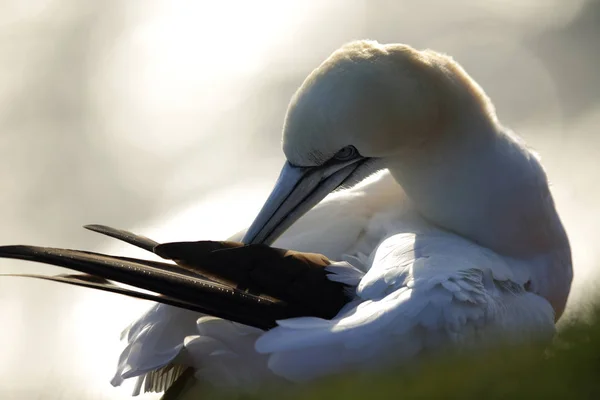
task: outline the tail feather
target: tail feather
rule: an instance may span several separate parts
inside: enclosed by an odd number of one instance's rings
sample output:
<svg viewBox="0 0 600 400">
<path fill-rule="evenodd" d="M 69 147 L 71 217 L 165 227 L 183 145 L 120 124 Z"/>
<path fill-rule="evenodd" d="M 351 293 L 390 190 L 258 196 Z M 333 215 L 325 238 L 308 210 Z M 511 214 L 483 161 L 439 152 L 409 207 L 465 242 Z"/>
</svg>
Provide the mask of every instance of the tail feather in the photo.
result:
<svg viewBox="0 0 600 400">
<path fill-rule="evenodd" d="M 142 378 L 144 379 L 143 388 L 144 392 L 153 392 L 157 393 L 164 392 L 173 387 L 174 383 L 183 376 L 193 372 L 193 369 L 183 365 L 169 364 L 161 368 L 148 373 Z"/>
<path fill-rule="evenodd" d="M 164 392 L 160 399 L 161 400 L 182 400 L 186 397 L 190 398 L 200 398 L 194 393 L 198 390 L 197 381 L 195 377 L 193 368 L 189 367 L 182 370 L 181 373 Z"/>
</svg>

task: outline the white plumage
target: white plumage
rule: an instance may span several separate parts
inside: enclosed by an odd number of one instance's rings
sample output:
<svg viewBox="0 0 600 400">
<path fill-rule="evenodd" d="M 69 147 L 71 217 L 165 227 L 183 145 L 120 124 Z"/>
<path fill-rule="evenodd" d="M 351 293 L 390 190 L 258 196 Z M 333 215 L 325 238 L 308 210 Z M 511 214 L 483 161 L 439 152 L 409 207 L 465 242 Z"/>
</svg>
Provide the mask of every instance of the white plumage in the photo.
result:
<svg viewBox="0 0 600 400">
<path fill-rule="evenodd" d="M 163 305 L 156 305 L 126 331 L 128 345 L 121 357 L 113 385 L 137 376 L 142 382 L 150 371 L 173 364 L 194 366 L 196 379 L 219 385 L 253 387 L 271 378 L 303 381 L 345 370 L 378 368 L 389 363 L 408 362 L 424 352 L 450 345 L 468 349 L 501 341 L 543 340 L 552 337 L 554 324 L 564 309 L 572 276 L 569 244 L 547 189 L 547 179 L 536 157 L 497 121 L 492 104 L 479 87 L 451 58 L 429 51 L 419 52 L 406 46 L 361 41 L 344 46 L 311 74 L 292 100 L 284 129 L 284 150 L 290 164 L 307 169 L 321 169 L 344 146 L 353 145 L 363 157 L 374 160 L 355 171 L 350 178 L 364 181 L 349 189 L 333 193 L 299 219 L 273 244 L 278 247 L 320 253 L 339 262 L 330 267 L 330 279 L 353 285 L 353 298 L 333 320 L 306 317 L 283 320 L 269 332 Z"/>
</svg>

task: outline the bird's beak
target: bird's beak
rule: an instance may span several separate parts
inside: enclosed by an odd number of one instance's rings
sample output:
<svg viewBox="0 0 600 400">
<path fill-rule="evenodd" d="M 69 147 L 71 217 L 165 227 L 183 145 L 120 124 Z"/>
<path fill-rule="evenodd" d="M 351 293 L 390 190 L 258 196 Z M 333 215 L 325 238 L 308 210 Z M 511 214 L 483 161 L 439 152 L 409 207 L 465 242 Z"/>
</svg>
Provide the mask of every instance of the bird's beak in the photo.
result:
<svg viewBox="0 0 600 400">
<path fill-rule="evenodd" d="M 246 244 L 264 243 L 270 245 L 297 220 L 330 193 L 343 184 L 366 159 L 360 158 L 342 162 L 329 162 L 324 165 L 316 167 L 297 167 L 286 162 L 274 187 L 263 207 L 242 240 Z"/>
</svg>

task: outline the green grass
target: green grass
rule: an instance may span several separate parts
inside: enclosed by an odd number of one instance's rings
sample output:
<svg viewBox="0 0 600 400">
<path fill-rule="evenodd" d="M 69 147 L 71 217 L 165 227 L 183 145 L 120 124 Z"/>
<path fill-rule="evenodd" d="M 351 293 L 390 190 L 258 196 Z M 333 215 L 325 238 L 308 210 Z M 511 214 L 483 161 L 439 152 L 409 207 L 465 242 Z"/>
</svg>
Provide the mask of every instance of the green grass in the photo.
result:
<svg viewBox="0 0 600 400">
<path fill-rule="evenodd" d="M 325 400 L 342 399 L 346 400 L 428 398 L 490 399 L 509 398 L 541 398 L 600 399 L 600 307 L 596 307 L 586 322 L 572 323 L 562 329 L 551 346 L 543 349 L 534 346 L 506 348 L 460 356 L 438 358 L 424 362 L 415 368 L 395 368 L 376 374 L 352 374 L 331 378 L 312 384 L 267 390 L 249 395 L 235 395 L 223 393 L 212 393 L 208 398 L 231 399 L 298 399 Z"/>
</svg>

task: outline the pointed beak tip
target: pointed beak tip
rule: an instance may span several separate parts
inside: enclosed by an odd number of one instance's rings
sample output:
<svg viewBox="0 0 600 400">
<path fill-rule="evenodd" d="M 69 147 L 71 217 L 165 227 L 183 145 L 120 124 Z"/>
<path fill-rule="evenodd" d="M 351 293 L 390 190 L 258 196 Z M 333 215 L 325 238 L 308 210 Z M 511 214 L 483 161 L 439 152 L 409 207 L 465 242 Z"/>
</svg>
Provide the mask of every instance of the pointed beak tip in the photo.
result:
<svg viewBox="0 0 600 400">
<path fill-rule="evenodd" d="M 256 244 L 261 243 L 270 245 L 296 221 L 330 193 L 342 185 L 349 178 L 365 159 L 359 158 L 354 160 L 338 163 L 330 163 L 316 167 L 297 167 L 286 162 L 272 191 L 258 215 L 244 236 L 242 242 L 248 244 Z"/>
</svg>

